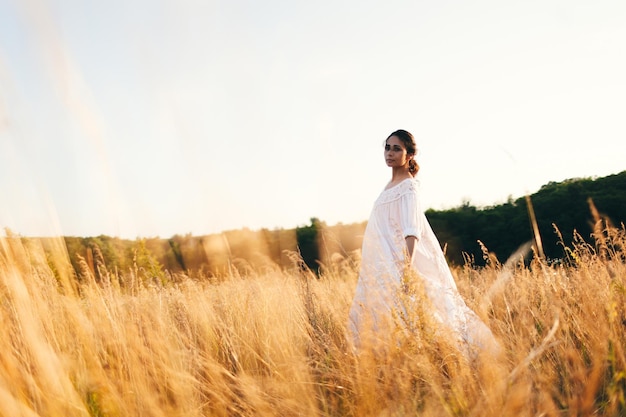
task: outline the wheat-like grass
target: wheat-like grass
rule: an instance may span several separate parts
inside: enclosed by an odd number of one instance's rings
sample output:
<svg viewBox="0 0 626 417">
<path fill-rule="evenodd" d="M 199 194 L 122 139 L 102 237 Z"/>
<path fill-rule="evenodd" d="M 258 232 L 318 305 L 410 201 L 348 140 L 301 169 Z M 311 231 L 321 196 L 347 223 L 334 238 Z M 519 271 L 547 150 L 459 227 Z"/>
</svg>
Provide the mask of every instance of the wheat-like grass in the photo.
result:
<svg viewBox="0 0 626 417">
<path fill-rule="evenodd" d="M 97 261 L 98 275 L 88 265 L 75 277 L 60 239 L 44 246 L 37 240 L 8 236 L 0 239 L 0 319 L 4 330 L 0 342 L 0 416 L 500 416 L 625 415 L 626 384 L 626 278 L 624 229 L 610 228 L 598 234 L 598 250 L 580 239 L 567 248 L 568 260 L 555 266 L 536 259 L 528 266 L 514 260 L 501 264 L 495 260 L 480 270 L 470 265 L 454 269 L 459 288 L 470 306 L 487 323 L 502 346 L 502 357 L 494 358 L 485 353 L 469 361 L 424 321 L 410 332 L 400 332 L 381 349 L 354 350 L 345 336 L 348 310 L 356 283 L 358 262 L 331 256 L 318 278 L 296 261 L 291 271 L 268 267 L 256 272 L 247 267 L 245 276 L 236 270 L 217 280 L 165 274 L 157 280 L 139 268 L 116 273 L 107 270 Z"/>
</svg>

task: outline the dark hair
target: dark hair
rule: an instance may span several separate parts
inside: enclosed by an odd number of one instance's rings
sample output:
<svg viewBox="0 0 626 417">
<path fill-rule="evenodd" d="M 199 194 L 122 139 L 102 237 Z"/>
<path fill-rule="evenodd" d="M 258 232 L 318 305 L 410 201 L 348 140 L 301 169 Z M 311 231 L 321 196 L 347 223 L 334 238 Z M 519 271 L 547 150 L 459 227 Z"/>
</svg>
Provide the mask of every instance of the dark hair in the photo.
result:
<svg viewBox="0 0 626 417">
<path fill-rule="evenodd" d="M 406 149 L 408 155 L 413 155 L 414 157 L 417 153 L 417 147 L 416 142 L 412 134 L 405 130 L 400 129 L 393 132 L 389 135 L 385 141 L 394 136 L 398 138 L 402 142 Z M 415 176 L 419 170 L 419 166 L 413 157 L 409 162 L 409 171 L 411 175 Z"/>
</svg>

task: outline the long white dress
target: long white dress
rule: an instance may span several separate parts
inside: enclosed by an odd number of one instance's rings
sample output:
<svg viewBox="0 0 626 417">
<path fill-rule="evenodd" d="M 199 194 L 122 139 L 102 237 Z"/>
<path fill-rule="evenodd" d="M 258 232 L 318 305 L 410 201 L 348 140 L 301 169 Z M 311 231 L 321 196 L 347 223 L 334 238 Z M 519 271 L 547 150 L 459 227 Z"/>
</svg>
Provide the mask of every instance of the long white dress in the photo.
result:
<svg viewBox="0 0 626 417">
<path fill-rule="evenodd" d="M 464 347 L 477 348 L 496 344 L 490 330 L 466 304 L 460 295 L 440 245 L 421 208 L 418 192 L 418 182 L 414 179 L 407 179 L 382 192 L 375 203 L 364 234 L 360 272 L 355 295 L 350 312 L 349 330 L 356 346 L 364 342 L 363 337 L 366 333 L 376 337 L 388 330 L 394 314 L 402 311 L 406 306 L 402 301 L 403 278 L 405 272 L 406 236 L 417 237 L 411 268 L 422 282 L 432 318 L 444 328 L 448 328 Z"/>
</svg>

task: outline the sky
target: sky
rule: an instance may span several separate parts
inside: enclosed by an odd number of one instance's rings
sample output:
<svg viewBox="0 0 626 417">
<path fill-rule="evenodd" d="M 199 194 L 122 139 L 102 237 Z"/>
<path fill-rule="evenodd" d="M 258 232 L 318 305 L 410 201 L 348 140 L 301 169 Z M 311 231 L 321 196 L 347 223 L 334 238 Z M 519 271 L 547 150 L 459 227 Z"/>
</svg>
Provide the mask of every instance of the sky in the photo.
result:
<svg viewBox="0 0 626 417">
<path fill-rule="evenodd" d="M 201 235 L 235 229 L 290 228 L 307 224 L 312 216 L 331 224 L 367 221 L 373 202 L 392 175 L 383 160 L 383 141 L 393 130 L 406 128 L 416 136 L 423 207 L 438 210 L 456 207 L 465 202 L 478 206 L 491 206 L 532 193 L 548 182 L 616 174 L 626 169 L 626 3 L 622 0 L 437 1 L 365 0 L 205 0 L 0 0 L 0 226 L 25 236 L 71 236 L 168 237 L 179 234 Z"/>
</svg>

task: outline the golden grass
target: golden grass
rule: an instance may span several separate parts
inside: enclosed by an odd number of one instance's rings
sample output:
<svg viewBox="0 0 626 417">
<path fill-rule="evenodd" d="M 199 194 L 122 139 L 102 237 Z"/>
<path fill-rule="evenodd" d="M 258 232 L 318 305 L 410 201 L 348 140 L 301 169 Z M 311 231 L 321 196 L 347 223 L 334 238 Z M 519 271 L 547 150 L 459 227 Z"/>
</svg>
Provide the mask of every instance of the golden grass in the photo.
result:
<svg viewBox="0 0 626 417">
<path fill-rule="evenodd" d="M 396 338 L 381 350 L 363 349 L 356 354 L 345 339 L 347 316 L 357 277 L 357 263 L 335 257 L 319 279 L 298 268 L 286 271 L 270 267 L 244 277 L 235 271 L 220 279 L 201 279 L 178 275 L 156 280 L 138 268 L 118 274 L 103 270 L 97 283 L 87 265 L 79 277 L 74 277 L 61 241 L 46 252 L 38 241 L 9 236 L 0 239 L 0 416 L 277 416 L 617 416 L 626 414 L 626 299 L 625 230 L 611 229 L 603 233 L 599 252 L 579 239 L 568 251 L 568 264 L 550 266 L 536 260 L 528 267 L 512 261 L 503 266 L 494 260 L 483 270 L 467 266 L 454 270 L 460 290 L 469 304 L 491 328 L 504 349 L 502 358 L 480 357 L 468 362 L 453 347 L 427 332 Z"/>
</svg>

